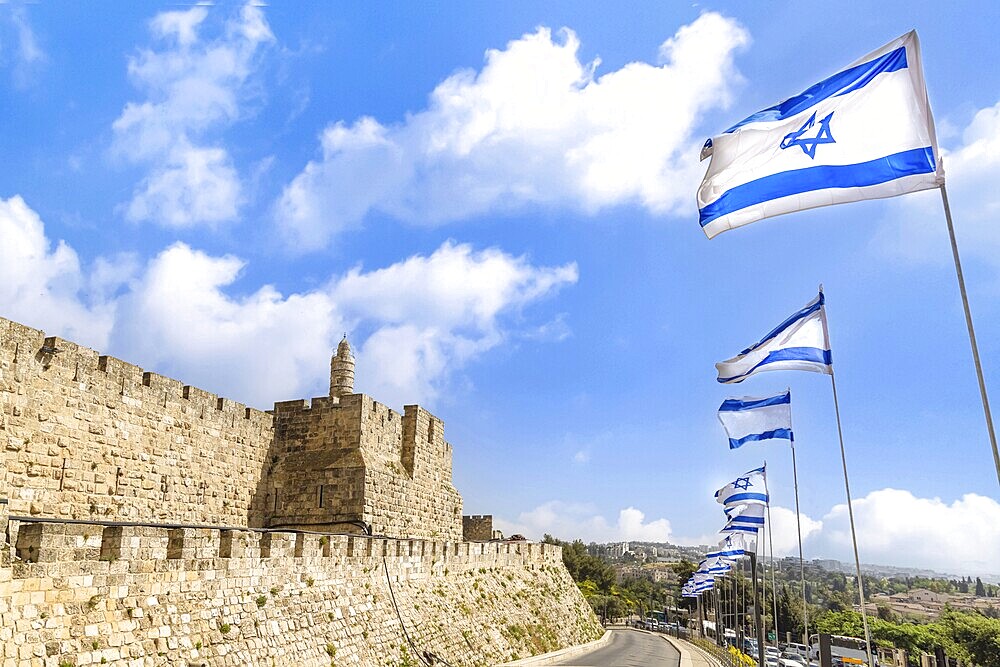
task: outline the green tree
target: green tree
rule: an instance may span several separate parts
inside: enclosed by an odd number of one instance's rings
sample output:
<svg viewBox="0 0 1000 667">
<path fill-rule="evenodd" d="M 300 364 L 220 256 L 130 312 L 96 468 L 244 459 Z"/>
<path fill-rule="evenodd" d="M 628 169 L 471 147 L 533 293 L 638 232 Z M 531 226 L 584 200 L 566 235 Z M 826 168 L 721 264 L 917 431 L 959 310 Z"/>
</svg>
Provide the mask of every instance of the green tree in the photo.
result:
<svg viewBox="0 0 1000 667">
<path fill-rule="evenodd" d="M 978 597 L 985 597 L 986 593 L 984 585 L 980 577 L 977 577 L 976 580 L 975 595 Z"/>
</svg>

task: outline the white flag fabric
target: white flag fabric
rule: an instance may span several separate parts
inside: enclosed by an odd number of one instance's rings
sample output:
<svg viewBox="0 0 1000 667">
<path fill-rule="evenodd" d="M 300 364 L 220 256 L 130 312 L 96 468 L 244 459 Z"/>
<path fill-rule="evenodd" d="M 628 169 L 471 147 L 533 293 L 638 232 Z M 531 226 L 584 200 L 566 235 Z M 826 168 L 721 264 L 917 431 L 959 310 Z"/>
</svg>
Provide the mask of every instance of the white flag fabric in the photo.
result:
<svg viewBox="0 0 1000 667">
<path fill-rule="evenodd" d="M 720 541 L 716 550 L 706 553 L 706 559 L 718 558 L 734 562 L 745 555 L 743 549 L 739 547 L 739 544 L 734 544 L 732 536 L 728 535 Z"/>
<path fill-rule="evenodd" d="M 728 533 L 742 533 L 756 536 L 764 524 L 764 516 L 765 506 L 758 503 L 754 503 L 739 506 L 735 508 L 727 508 L 728 522 L 721 532 Z"/>
<path fill-rule="evenodd" d="M 726 535 L 725 540 L 735 548 L 742 550 L 744 554 L 757 553 L 757 535 L 740 532 L 725 532 L 720 534 Z"/>
<path fill-rule="evenodd" d="M 793 437 L 791 421 L 791 412 L 790 389 L 782 394 L 766 398 L 746 397 L 726 399 L 720 407 L 718 417 L 727 434 L 730 449 L 735 449 L 746 443 L 771 439 L 783 439 L 791 441 Z"/>
<path fill-rule="evenodd" d="M 733 561 L 729 559 L 721 557 L 717 557 L 711 558 L 707 557 L 700 562 L 697 572 L 704 573 L 714 576 L 722 576 L 731 571 Z"/>
<path fill-rule="evenodd" d="M 734 507 L 750 503 L 766 503 L 768 499 L 764 480 L 765 468 L 762 467 L 749 471 L 732 482 L 718 490 L 715 494 L 716 500 L 727 507 Z"/>
<path fill-rule="evenodd" d="M 832 359 L 825 313 L 825 296 L 821 290 L 815 299 L 785 320 L 756 343 L 732 358 L 715 364 L 718 372 L 717 381 L 721 383 L 738 383 L 758 372 L 778 370 L 801 370 L 832 374 Z"/>
<path fill-rule="evenodd" d="M 765 218 L 811 208 L 870 199 L 891 197 L 939 186 L 945 182 L 924 78 L 916 31 L 910 31 L 794 97 L 757 112 L 706 142 L 701 158 L 712 158 L 697 195 L 701 226 L 709 238 L 727 230 Z"/>
</svg>

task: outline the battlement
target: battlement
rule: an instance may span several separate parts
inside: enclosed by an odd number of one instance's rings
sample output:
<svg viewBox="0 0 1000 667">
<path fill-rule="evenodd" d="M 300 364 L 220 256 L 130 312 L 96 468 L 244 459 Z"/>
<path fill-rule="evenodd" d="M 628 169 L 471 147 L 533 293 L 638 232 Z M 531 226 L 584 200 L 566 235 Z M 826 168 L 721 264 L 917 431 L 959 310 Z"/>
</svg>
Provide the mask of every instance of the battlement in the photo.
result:
<svg viewBox="0 0 1000 667">
<path fill-rule="evenodd" d="M 164 407 L 171 403 L 190 408 L 187 412 L 205 419 L 224 417 L 250 420 L 261 426 L 270 427 L 272 418 L 268 412 L 261 411 L 171 378 L 147 371 L 138 366 L 59 337 L 49 336 L 43 331 L 0 317 L 0 355 L 11 362 L 61 380 L 93 386 L 93 390 L 106 399 L 108 392 L 104 390 L 117 388 L 119 397 L 158 404 Z"/>
<path fill-rule="evenodd" d="M 332 663 L 354 665 L 416 662 L 418 651 L 428 650 L 453 665 L 490 664 L 595 639 L 602 632 L 593 614 L 562 564 L 558 546 L 521 543 L 474 544 L 439 540 L 415 540 L 303 533 L 56 522 L 22 522 L 15 526 L 15 558 L 3 551 L 6 567 L 0 569 L 0 636 L 4 636 L 1 664 L 13 667 L 43 655 L 41 664 L 107 665 L 123 667 L 151 661 L 169 665 L 273 664 L 323 667 Z"/>
<path fill-rule="evenodd" d="M 297 558 L 315 559 L 430 558 L 432 563 L 456 566 L 468 565 L 561 564 L 561 547 L 542 543 L 516 542 L 458 542 L 361 536 L 357 535 L 205 528 L 171 528 L 154 526 L 48 522 L 21 522 L 17 530 L 14 547 L 15 564 L 76 564 L 81 571 L 93 573 L 96 563 L 108 563 L 104 567 L 111 572 L 152 567 L 161 570 L 170 569 L 169 561 L 245 559 L 259 560 Z M 22 568 L 14 572 L 15 577 L 28 576 L 31 570 Z M 64 566 L 60 571 L 68 573 Z"/>
<path fill-rule="evenodd" d="M 402 415 L 363 394 L 347 393 L 354 370 L 337 370 L 337 395 L 278 402 L 267 412 L 253 408 L 33 328 L 0 318 L 0 432 L 5 438 L 10 515 L 79 520 L 118 520 L 340 531 L 355 530 L 407 537 L 461 539 L 461 498 L 452 485 L 452 447 L 444 439 L 444 422 L 417 405 L 406 406 Z"/>
</svg>

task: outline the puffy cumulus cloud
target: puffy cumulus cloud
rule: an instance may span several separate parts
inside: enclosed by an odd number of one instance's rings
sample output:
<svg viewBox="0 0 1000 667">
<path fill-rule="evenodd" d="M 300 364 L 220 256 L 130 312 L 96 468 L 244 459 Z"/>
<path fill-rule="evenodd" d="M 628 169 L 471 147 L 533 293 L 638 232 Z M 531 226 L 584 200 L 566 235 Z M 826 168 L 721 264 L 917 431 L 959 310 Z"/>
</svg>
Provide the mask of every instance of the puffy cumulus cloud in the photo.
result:
<svg viewBox="0 0 1000 667">
<path fill-rule="evenodd" d="M 1000 191 L 994 186 L 1000 178 L 1000 101 L 996 105 L 979 110 L 961 132 L 958 144 L 950 149 L 942 147 L 950 205 L 962 253 L 1000 269 L 1000 233 L 993 222 L 1000 208 Z M 941 197 L 938 191 L 934 190 L 894 199 L 890 205 L 887 223 L 881 227 L 876 237 L 877 245 L 892 255 L 907 261 L 945 263 L 951 260 Z"/>
<path fill-rule="evenodd" d="M 316 292 L 284 296 L 268 285 L 240 298 L 228 295 L 225 290 L 236 281 L 245 262 L 233 256 L 213 257 L 177 242 L 152 259 L 120 304 L 120 314 L 112 342 L 117 355 L 190 383 L 265 408 L 274 401 L 303 396 L 325 373 L 329 362 L 330 344 L 342 323 L 328 294 Z"/>
<path fill-rule="evenodd" d="M 517 314 L 524 307 L 578 280 L 576 264 L 553 267 L 535 267 L 524 257 L 514 257 L 495 249 L 476 251 L 469 245 L 446 242 L 430 256 L 415 256 L 386 268 L 367 272 L 355 269 L 338 279 L 332 288 L 333 299 L 351 321 L 378 321 L 378 327 L 361 346 L 357 373 L 366 390 L 389 401 L 412 401 L 414 395 L 433 401 L 447 377 L 446 368 L 460 366 L 504 341 L 503 314 Z"/>
<path fill-rule="evenodd" d="M 226 149 L 218 145 L 207 145 L 209 132 L 238 121 L 248 94 L 248 83 L 262 47 L 275 39 L 260 8 L 247 3 L 237 15 L 226 21 L 220 36 L 207 40 L 200 34 L 210 11 L 205 6 L 161 13 L 150 22 L 150 31 L 159 42 L 160 49 L 143 49 L 129 60 L 128 69 L 131 80 L 146 97 L 145 101 L 128 103 L 114 124 L 113 152 L 124 159 L 148 166 L 149 174 L 137 187 L 130 202 L 123 207 L 127 218 L 136 221 L 152 221 L 175 227 L 219 223 L 235 219 L 244 196 L 238 174 Z"/>
<path fill-rule="evenodd" d="M 774 541 L 774 552 L 776 556 L 798 556 L 798 530 L 796 522 L 795 510 L 773 505 L 770 509 L 771 531 Z M 801 514 L 801 527 L 803 542 L 807 542 L 812 536 L 822 530 L 823 522 Z"/>
<path fill-rule="evenodd" d="M 576 279 L 576 267 L 534 267 L 524 259 L 493 250 L 475 251 L 469 246 L 447 243 L 429 256 L 415 256 L 385 268 L 367 272 L 356 268 L 315 290 L 284 296 L 268 285 L 240 298 L 228 294 L 245 264 L 234 256 L 213 257 L 178 242 L 154 258 L 120 303 L 120 315 L 113 342 L 131 358 L 164 369 L 175 376 L 259 406 L 325 389 L 330 350 L 342 330 L 367 330 L 368 336 L 354 341 L 358 347 L 358 388 L 393 406 L 414 402 L 433 403 L 439 389 L 456 371 L 503 340 L 506 315 Z"/>
<path fill-rule="evenodd" d="M 972 574 L 995 571 L 1000 558 L 1000 503 L 988 497 L 970 493 L 948 504 L 939 498 L 918 498 L 909 491 L 885 488 L 853 501 L 861 562 L 927 568 L 949 573 Z M 815 532 L 806 543 L 806 548 L 811 554 L 832 556 L 847 561 L 853 560 L 847 505 L 836 505 L 823 519 L 822 530 Z"/>
<path fill-rule="evenodd" d="M 531 539 L 540 539 L 546 533 L 565 540 L 581 539 L 586 542 L 642 541 L 659 542 L 671 542 L 671 523 L 664 518 L 648 521 L 642 511 L 631 506 L 620 511 L 616 522 L 612 523 L 598 513 L 593 505 L 558 501 L 549 501 L 529 511 L 521 513 L 514 522 L 497 517 L 496 524 L 506 535 L 522 534 Z"/>
<path fill-rule="evenodd" d="M 440 83 L 431 94 L 428 108 L 391 127 L 367 116 L 351 124 L 335 122 L 321 136 L 322 157 L 308 163 L 275 203 L 276 220 L 297 248 L 322 247 L 335 232 L 359 225 L 369 211 L 377 210 L 405 220 L 432 224 L 464 218 L 492 210 L 533 204 L 568 206 L 587 212 L 631 201 L 659 214 L 686 207 L 699 177 L 697 141 L 691 134 L 705 110 L 729 104 L 732 84 L 740 79 L 732 64 L 734 53 L 749 42 L 748 33 L 735 21 L 708 11 L 660 45 L 659 64 L 634 62 L 598 77 L 599 61 L 581 62 L 578 55 L 580 43 L 573 31 L 564 28 L 555 38 L 547 27 L 510 42 L 504 50 L 488 50 L 482 70 L 457 72 Z"/>
<path fill-rule="evenodd" d="M 522 309 L 577 281 L 577 266 L 536 267 L 525 257 L 448 242 L 428 256 L 416 255 L 387 267 L 366 272 L 357 267 L 310 291 L 285 295 L 268 285 L 247 291 L 237 286 L 246 262 L 234 256 L 212 256 L 177 242 L 145 263 L 130 255 L 98 259 L 85 271 L 73 250 L 63 242 L 52 247 L 40 218 L 19 196 L 0 203 L 0 313 L 212 391 L 259 407 L 325 390 L 330 351 L 341 331 L 359 331 L 358 388 L 395 407 L 412 402 L 433 403 L 440 390 L 470 362 L 500 343 L 520 325 Z"/>
<path fill-rule="evenodd" d="M 47 330 L 86 345 L 99 348 L 106 345 L 114 320 L 114 302 L 102 298 L 111 282 L 103 283 L 96 299 L 89 298 L 88 279 L 74 250 L 61 240 L 54 246 L 46 236 L 42 220 L 18 195 L 5 200 L 0 199 L 0 301 L 5 317 Z"/>
</svg>

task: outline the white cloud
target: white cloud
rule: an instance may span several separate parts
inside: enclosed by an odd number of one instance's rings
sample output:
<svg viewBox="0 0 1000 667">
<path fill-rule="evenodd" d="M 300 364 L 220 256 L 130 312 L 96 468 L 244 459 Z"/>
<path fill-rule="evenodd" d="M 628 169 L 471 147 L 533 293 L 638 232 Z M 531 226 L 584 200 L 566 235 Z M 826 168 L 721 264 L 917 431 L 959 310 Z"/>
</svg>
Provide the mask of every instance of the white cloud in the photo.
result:
<svg viewBox="0 0 1000 667">
<path fill-rule="evenodd" d="M 968 574 L 995 573 L 1000 562 L 1000 503 L 988 497 L 970 493 L 948 504 L 939 498 L 918 498 L 908 491 L 886 488 L 854 500 L 854 511 L 861 562 L 928 568 L 945 573 Z M 806 544 L 806 550 L 816 555 L 828 555 L 852 563 L 851 539 L 846 504 L 835 505 L 822 521 L 823 526 Z"/>
<path fill-rule="evenodd" d="M 942 148 L 950 205 L 962 254 L 1000 269 L 1000 235 L 994 222 L 1000 210 L 1000 191 L 994 186 L 1000 178 L 1000 101 L 996 105 L 979 110 L 961 133 L 957 146 L 950 150 Z M 877 244 L 893 255 L 912 262 L 948 263 L 951 259 L 942 202 L 938 191 L 934 190 L 891 200 L 888 223 L 881 228 L 876 239 Z"/>
<path fill-rule="evenodd" d="M 190 384 L 261 407 L 269 407 L 273 401 L 299 397 L 327 373 L 331 342 L 342 324 L 328 295 L 316 292 L 284 296 L 269 285 L 239 299 L 224 292 L 235 281 L 245 263 L 234 256 L 212 257 L 177 242 L 150 261 L 142 276 L 122 300 L 112 343 L 117 354 L 137 364 L 157 369 Z"/>
<path fill-rule="evenodd" d="M 10 65 L 14 83 L 18 88 L 24 88 L 32 84 L 39 69 L 46 62 L 46 54 L 40 46 L 28 18 L 26 8 L 15 5 L 4 7 L 4 3 L 0 1 L 0 65 Z M 4 48 L 10 43 L 14 48 Z"/>
<path fill-rule="evenodd" d="M 63 242 L 52 249 L 40 217 L 17 196 L 0 204 L 0 314 L 105 351 L 212 392 L 266 408 L 274 401 L 297 398 L 325 390 L 330 352 L 343 330 L 360 332 L 353 337 L 358 357 L 357 389 L 397 408 L 412 401 L 432 404 L 440 392 L 468 363 L 504 341 L 519 320 L 522 309 L 577 281 L 576 265 L 544 267 L 494 249 L 475 251 L 471 246 L 447 242 L 429 256 L 416 255 L 382 269 L 366 272 L 357 267 L 313 290 L 284 295 L 269 284 L 238 297 L 232 293 L 246 262 L 234 256 L 212 256 L 181 243 L 173 244 L 143 265 L 132 255 L 98 259 L 89 271 L 83 271 L 74 251 Z"/>
<path fill-rule="evenodd" d="M 985 496 L 969 493 L 950 503 L 937 498 L 918 498 L 908 491 L 885 488 L 853 501 L 861 563 L 932 569 L 944 574 L 996 574 L 1000 560 L 1000 502 Z M 535 540 L 548 533 L 565 540 L 608 542 L 630 540 L 667 542 L 692 545 L 716 544 L 721 538 L 716 532 L 688 538 L 673 534 L 670 521 L 665 518 L 647 522 L 643 513 L 632 507 L 620 511 L 617 523 L 610 523 L 593 505 L 556 501 L 550 501 L 520 514 L 514 522 L 497 517 L 496 524 L 506 534 L 521 533 Z M 853 564 L 853 550 L 845 503 L 831 508 L 820 521 L 802 514 L 802 536 L 806 558 L 833 558 Z M 776 506 L 771 508 L 775 556 L 798 556 L 798 547 L 794 510 Z M 720 528 L 724 519 L 720 512 L 717 522 Z"/>
<path fill-rule="evenodd" d="M 342 330 L 369 329 L 368 337 L 354 340 L 358 363 L 356 388 L 394 407 L 413 402 L 432 403 L 454 373 L 504 339 L 504 316 L 576 279 L 576 267 L 534 267 L 524 258 L 512 257 L 497 250 L 473 251 L 470 246 L 446 243 L 429 256 L 417 256 L 369 273 L 356 268 L 315 290 L 284 296 L 269 285 L 238 299 L 226 293 L 245 265 L 238 257 L 212 257 L 178 242 L 153 259 L 121 304 L 114 340 L 129 358 L 165 368 L 187 382 L 260 405 L 305 395 L 319 387 L 325 389 L 330 351 Z"/>
<path fill-rule="evenodd" d="M 774 553 L 776 557 L 798 555 L 798 537 L 795 510 L 773 505 L 770 510 L 771 518 L 771 533 L 774 539 Z M 803 542 L 808 542 L 809 538 L 823 529 L 823 522 L 814 519 L 803 513 L 801 519 L 801 527 Z"/>
<path fill-rule="evenodd" d="M 532 539 L 540 539 L 546 533 L 563 540 L 581 539 L 586 542 L 644 541 L 657 542 L 671 542 L 671 523 L 663 518 L 647 522 L 644 512 L 631 506 L 620 510 L 616 523 L 611 523 L 603 516 L 597 513 L 593 505 L 550 501 L 529 511 L 521 513 L 514 522 L 499 517 L 495 519 L 496 526 L 507 535 L 522 534 Z"/>
<path fill-rule="evenodd" d="M 148 166 L 150 173 L 137 187 L 131 201 L 123 207 L 127 218 L 136 221 L 152 221 L 175 227 L 226 222 L 235 219 L 244 196 L 238 173 L 224 147 L 210 144 L 209 133 L 233 123 L 240 119 L 250 77 L 262 46 L 274 39 L 261 9 L 247 3 L 237 15 L 226 22 L 221 35 L 209 40 L 200 35 L 210 10 L 203 6 L 161 13 L 150 22 L 150 31 L 160 43 L 160 50 L 145 49 L 129 59 L 129 75 L 135 86 L 147 96 L 145 101 L 128 103 L 113 125 L 114 135 L 113 152 L 124 159 Z"/>
<path fill-rule="evenodd" d="M 555 39 L 547 27 L 510 42 L 504 50 L 488 50 L 481 71 L 462 70 L 445 79 L 431 94 L 428 108 L 407 117 L 404 123 L 388 126 L 367 116 L 351 124 L 335 122 L 321 136 L 322 157 L 313 161 L 288 185 L 276 205 L 277 222 L 298 248 L 322 247 L 335 232 L 359 225 L 369 211 L 378 210 L 405 220 L 431 224 L 464 218 L 492 210 L 535 204 L 565 206 L 588 212 L 624 203 L 637 203 L 658 214 L 693 206 L 690 195 L 698 179 L 698 148 L 702 140 L 692 133 L 705 110 L 728 105 L 733 84 L 740 80 L 732 65 L 733 54 L 749 42 L 748 33 L 735 21 L 707 11 L 660 46 L 658 65 L 636 61 L 598 77 L 599 61 L 580 62 L 578 37 L 571 30 L 563 29 Z"/>
<path fill-rule="evenodd" d="M 53 247 L 46 236 L 41 218 L 18 195 L 5 200 L 0 199 L 0 300 L 2 316 L 36 326 L 43 322 L 60 335 L 86 345 L 99 348 L 106 345 L 115 316 L 112 302 L 99 299 L 95 302 L 84 297 L 87 281 L 75 252 L 62 240 Z"/>
</svg>

